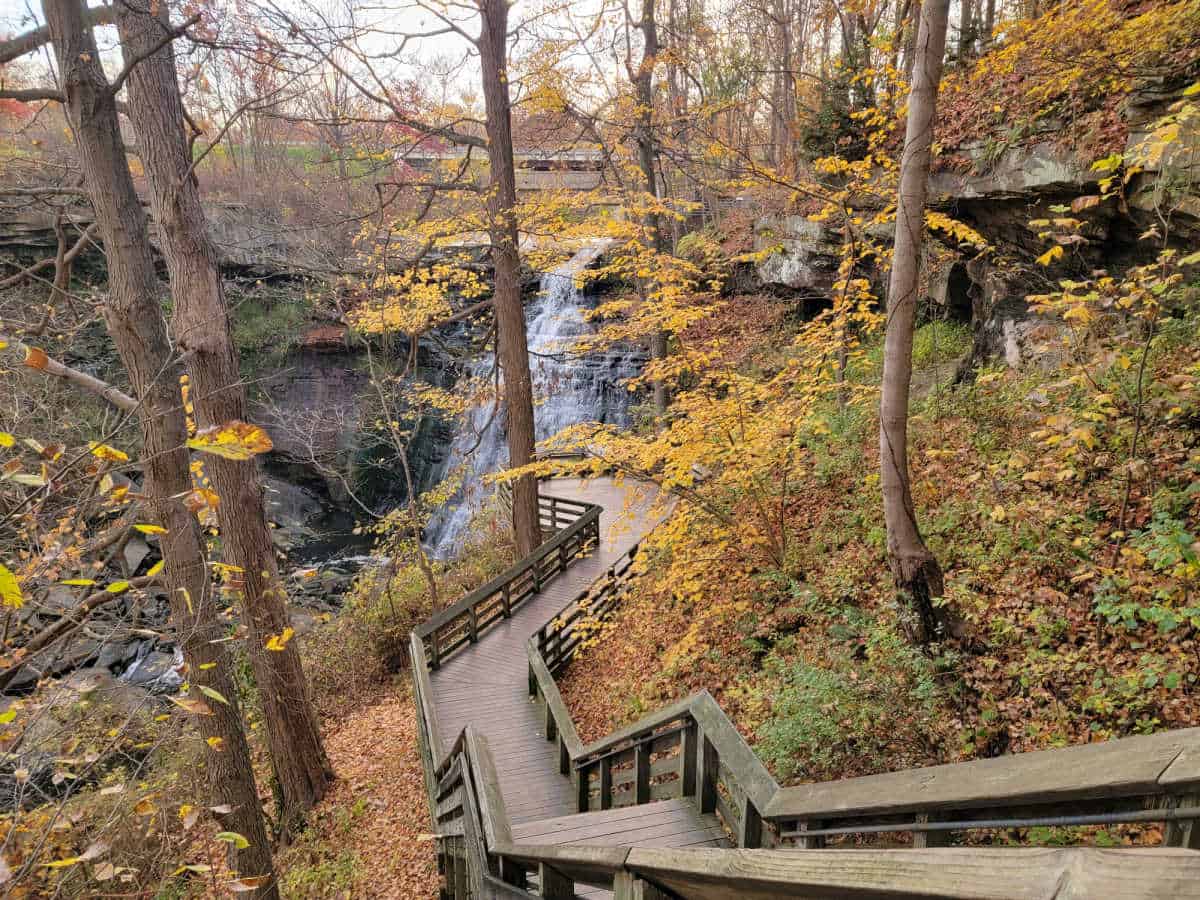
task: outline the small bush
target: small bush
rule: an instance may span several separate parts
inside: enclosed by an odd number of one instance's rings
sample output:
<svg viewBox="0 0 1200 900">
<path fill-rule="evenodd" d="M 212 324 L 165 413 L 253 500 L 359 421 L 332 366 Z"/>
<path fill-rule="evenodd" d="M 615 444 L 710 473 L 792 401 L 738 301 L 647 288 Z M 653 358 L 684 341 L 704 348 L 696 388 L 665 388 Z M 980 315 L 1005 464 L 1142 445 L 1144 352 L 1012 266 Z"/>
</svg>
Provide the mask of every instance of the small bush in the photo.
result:
<svg viewBox="0 0 1200 900">
<path fill-rule="evenodd" d="M 850 612 L 843 629 L 829 632 L 831 636 L 862 635 L 850 639 L 857 649 L 847 655 L 845 647 L 830 647 L 830 653 L 813 653 L 811 639 L 795 658 L 770 657 L 766 667 L 767 682 L 775 682 L 770 718 L 757 730 L 757 747 L 779 777 L 789 780 L 838 778 L 867 767 L 877 769 L 907 740 L 917 752 L 925 752 L 934 740 L 929 730 L 940 698 L 936 680 L 935 663 L 907 644 L 896 631 L 873 623 L 863 635 L 859 615 Z"/>
</svg>

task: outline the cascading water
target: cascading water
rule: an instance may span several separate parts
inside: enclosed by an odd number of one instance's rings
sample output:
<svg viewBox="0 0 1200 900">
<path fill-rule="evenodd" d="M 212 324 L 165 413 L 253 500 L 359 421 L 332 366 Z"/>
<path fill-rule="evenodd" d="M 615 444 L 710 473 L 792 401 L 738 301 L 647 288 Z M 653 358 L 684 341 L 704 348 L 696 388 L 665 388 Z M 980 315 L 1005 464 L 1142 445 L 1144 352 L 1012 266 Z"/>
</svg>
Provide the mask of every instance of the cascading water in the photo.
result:
<svg viewBox="0 0 1200 900">
<path fill-rule="evenodd" d="M 536 440 L 541 441 L 570 425 L 591 421 L 626 426 L 630 419 L 630 395 L 622 382 L 638 373 L 644 355 L 634 350 L 614 350 L 602 355 L 575 356 L 568 351 L 578 338 L 596 330 L 583 316 L 589 302 L 576 283 L 576 276 L 594 261 L 604 249 L 605 244 L 590 244 L 576 253 L 570 260 L 542 276 L 539 299 L 525 312 L 535 406 Z M 504 468 L 508 458 L 503 407 L 496 413 L 490 400 L 471 409 L 453 443 L 445 471 L 450 472 L 468 461 L 463 484 L 455 497 L 435 514 L 425 532 L 425 541 L 432 556 L 446 559 L 459 547 L 471 517 L 491 491 L 483 484 L 483 476 Z M 471 365 L 467 374 L 474 378 L 487 378 L 494 372 L 495 356 L 488 354 Z"/>
</svg>

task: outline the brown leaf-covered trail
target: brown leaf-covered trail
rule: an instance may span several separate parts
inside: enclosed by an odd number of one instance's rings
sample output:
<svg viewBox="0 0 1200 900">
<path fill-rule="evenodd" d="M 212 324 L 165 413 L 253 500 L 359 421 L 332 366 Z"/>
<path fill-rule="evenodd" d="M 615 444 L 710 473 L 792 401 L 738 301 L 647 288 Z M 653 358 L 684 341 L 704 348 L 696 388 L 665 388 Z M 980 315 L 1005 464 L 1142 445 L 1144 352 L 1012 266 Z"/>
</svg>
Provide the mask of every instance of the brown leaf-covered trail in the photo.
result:
<svg viewBox="0 0 1200 900">
<path fill-rule="evenodd" d="M 326 746 L 337 777 L 333 787 L 310 817 L 311 829 L 336 852 L 351 850 L 357 858 L 353 889 L 343 897 L 416 900 L 437 896 L 438 881 L 433 842 L 428 839 L 430 827 L 412 703 L 407 686 L 389 687 L 377 702 L 349 713 L 326 736 Z"/>
</svg>

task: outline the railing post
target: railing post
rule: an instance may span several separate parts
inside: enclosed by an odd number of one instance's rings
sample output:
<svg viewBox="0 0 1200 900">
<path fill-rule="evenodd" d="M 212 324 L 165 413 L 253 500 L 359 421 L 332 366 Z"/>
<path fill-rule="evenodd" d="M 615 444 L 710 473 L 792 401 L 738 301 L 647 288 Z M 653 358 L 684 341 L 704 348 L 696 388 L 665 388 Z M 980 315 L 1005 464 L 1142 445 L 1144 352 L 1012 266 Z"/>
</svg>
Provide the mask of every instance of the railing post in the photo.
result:
<svg viewBox="0 0 1200 900">
<path fill-rule="evenodd" d="M 502 613 L 504 618 L 511 618 L 512 614 L 511 597 L 511 584 L 507 583 L 503 586 L 502 593 Z"/>
<path fill-rule="evenodd" d="M 680 773 L 682 796 L 686 797 L 696 795 L 696 779 L 698 755 L 698 726 L 693 722 L 682 732 L 681 741 L 681 769 Z"/>
<path fill-rule="evenodd" d="M 588 812 L 590 805 L 590 767 L 580 767 L 576 772 L 577 812 Z"/>
<path fill-rule="evenodd" d="M 738 839 L 738 846 L 742 848 L 756 849 L 762 846 L 762 819 L 758 811 L 749 798 L 744 797 L 741 806 Z"/>
<path fill-rule="evenodd" d="M 1169 820 L 1164 830 L 1163 845 L 1181 847 L 1196 850 L 1200 849 L 1200 829 L 1195 820 Z M 1200 795 L 1192 794 L 1169 799 L 1170 808 L 1196 806 L 1200 801 Z"/>
<path fill-rule="evenodd" d="M 668 900 L 669 895 L 663 892 L 650 883 L 625 870 L 621 870 L 616 873 L 613 884 L 614 900 Z"/>
<path fill-rule="evenodd" d="M 454 855 L 454 878 L 453 895 L 456 900 L 467 900 L 470 895 L 469 862 L 466 855 L 465 847 L 461 847 L 463 853 Z"/>
<path fill-rule="evenodd" d="M 635 750 L 635 803 L 640 805 L 650 802 L 650 786 L 651 768 L 650 751 L 651 741 L 645 741 L 637 744 Z"/>
<path fill-rule="evenodd" d="M 438 630 L 435 628 L 430 635 L 430 644 L 429 665 L 431 670 L 437 670 L 440 665 L 440 648 L 439 643 Z"/>
<path fill-rule="evenodd" d="M 471 643 L 478 643 L 478 615 L 475 607 L 471 606 L 468 611 L 468 636 Z"/>
<path fill-rule="evenodd" d="M 574 881 L 544 863 L 539 863 L 539 880 L 540 886 L 539 895 L 550 900 L 574 900 L 575 896 L 574 887 Z"/>
<path fill-rule="evenodd" d="M 570 774 L 571 768 L 571 761 L 569 752 L 565 742 L 560 735 L 559 744 L 559 766 L 560 774 L 566 776 Z"/>
<path fill-rule="evenodd" d="M 544 711 L 545 733 L 547 741 L 555 741 L 558 735 L 557 724 L 554 718 L 552 710 L 548 702 L 544 702 Z"/>
<path fill-rule="evenodd" d="M 825 838 L 823 835 L 810 837 L 806 837 L 802 834 L 795 839 L 798 849 L 822 849 L 825 845 Z M 803 832 L 810 830 L 820 829 L 823 825 L 822 820 L 801 820 L 796 823 L 796 830 Z"/>
<path fill-rule="evenodd" d="M 701 731 L 700 737 L 699 786 L 699 805 L 701 813 L 711 813 L 715 811 L 717 800 L 717 784 L 719 777 L 719 760 L 716 748 Z"/>
<path fill-rule="evenodd" d="M 949 832 L 913 831 L 913 848 L 922 849 L 949 846 Z M 930 818 L 928 813 L 918 813 L 915 818 L 916 823 L 927 824 Z"/>
<path fill-rule="evenodd" d="M 612 807 L 612 761 L 613 757 L 611 755 L 603 757 L 600 764 L 599 799 L 600 797 L 599 809 L 606 810 Z"/>
</svg>

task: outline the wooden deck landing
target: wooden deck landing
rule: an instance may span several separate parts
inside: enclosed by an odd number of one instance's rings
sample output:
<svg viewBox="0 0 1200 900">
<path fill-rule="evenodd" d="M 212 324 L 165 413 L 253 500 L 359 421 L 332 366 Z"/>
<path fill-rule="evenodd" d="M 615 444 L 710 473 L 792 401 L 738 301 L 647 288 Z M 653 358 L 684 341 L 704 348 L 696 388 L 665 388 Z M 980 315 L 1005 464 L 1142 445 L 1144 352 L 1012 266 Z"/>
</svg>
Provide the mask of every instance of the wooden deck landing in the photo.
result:
<svg viewBox="0 0 1200 900">
<path fill-rule="evenodd" d="M 543 718 L 527 694 L 527 641 L 533 633 L 590 584 L 658 522 L 649 511 L 653 501 L 645 485 L 618 486 L 610 477 L 590 480 L 558 479 L 543 483 L 543 492 L 599 504 L 604 509 L 601 518 L 601 546 L 549 582 L 542 591 L 515 611 L 512 618 L 483 632 L 478 642 L 454 654 L 429 676 L 441 728 L 442 752 L 468 723 L 487 738 L 495 763 L 503 797 L 517 839 L 548 843 L 590 842 L 621 846 L 727 846 L 720 824 L 713 815 L 702 815 L 690 800 L 664 801 L 632 808 L 577 814 L 571 780 L 558 773 L 557 744 L 546 740 Z"/>
</svg>

